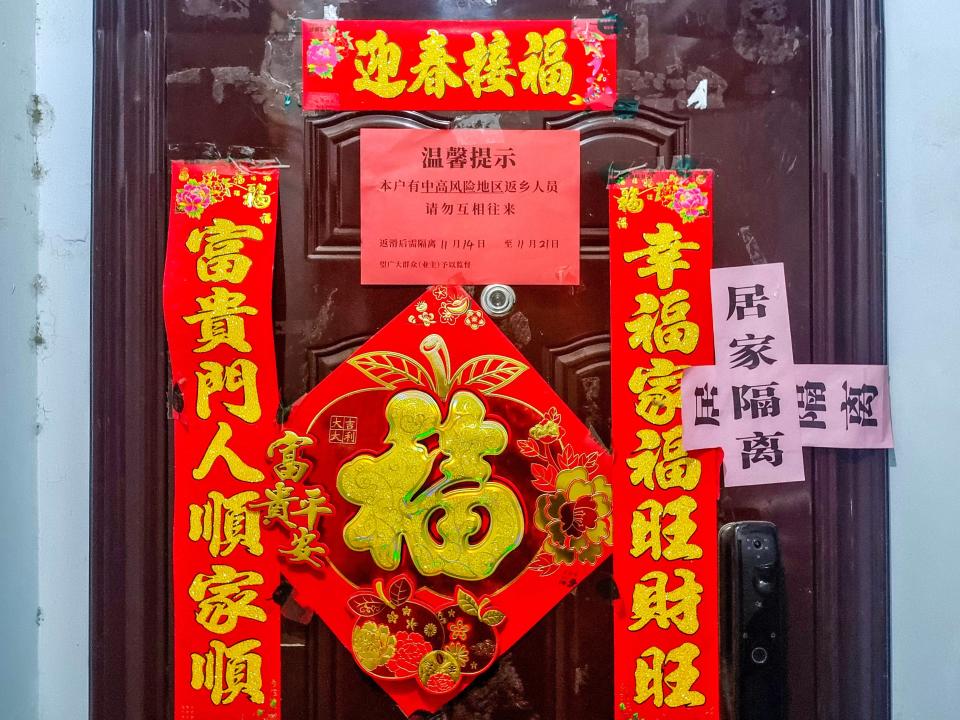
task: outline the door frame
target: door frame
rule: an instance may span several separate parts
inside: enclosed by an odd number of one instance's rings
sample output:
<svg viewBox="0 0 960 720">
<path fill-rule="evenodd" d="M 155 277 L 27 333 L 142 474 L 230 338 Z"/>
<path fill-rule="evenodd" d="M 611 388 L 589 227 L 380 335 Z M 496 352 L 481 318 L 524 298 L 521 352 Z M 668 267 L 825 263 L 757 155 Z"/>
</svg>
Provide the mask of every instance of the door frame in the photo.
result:
<svg viewBox="0 0 960 720">
<path fill-rule="evenodd" d="M 169 621 L 172 493 L 166 358 L 161 299 L 166 226 L 165 79 L 165 0 L 95 0 L 95 59 L 93 161 L 91 509 L 90 646 L 90 718 L 172 718 L 172 628 Z M 819 362 L 882 363 L 886 360 L 883 183 L 883 44 L 881 0 L 812 0 L 811 35 L 813 94 L 811 125 L 813 357 Z M 890 720 L 890 640 L 887 465 L 884 453 L 814 449 L 811 478 L 815 548 L 814 555 L 817 719 Z"/>
</svg>

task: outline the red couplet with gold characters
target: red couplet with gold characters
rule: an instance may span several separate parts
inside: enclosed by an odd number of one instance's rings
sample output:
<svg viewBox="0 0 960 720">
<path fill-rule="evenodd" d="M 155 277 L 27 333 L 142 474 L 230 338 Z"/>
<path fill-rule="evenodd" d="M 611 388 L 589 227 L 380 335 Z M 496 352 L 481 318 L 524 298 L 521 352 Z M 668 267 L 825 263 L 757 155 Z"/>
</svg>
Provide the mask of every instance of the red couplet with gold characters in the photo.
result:
<svg viewBox="0 0 960 720">
<path fill-rule="evenodd" d="M 303 109 L 308 110 L 402 110 L 414 107 L 420 110 L 541 110 L 612 109 L 616 98 L 616 18 L 603 19 L 479 21 L 303 20 Z"/>
<path fill-rule="evenodd" d="M 687 367 L 714 363 L 709 277 L 712 257 L 712 171 L 695 170 L 682 174 L 672 171 L 634 171 L 609 186 L 610 230 L 612 419 L 615 454 L 614 474 L 615 578 L 621 595 L 615 615 L 615 718 L 654 720 L 719 718 L 718 576 L 716 511 L 721 454 L 719 450 L 684 452 L 680 407 L 682 371 Z"/>
<path fill-rule="evenodd" d="M 279 582 L 279 564 L 262 535 L 262 487 L 273 479 L 266 449 L 278 431 L 276 419 L 279 402 L 271 310 L 278 186 L 278 170 L 245 170 L 228 163 L 174 162 L 163 301 L 173 383 L 183 400 L 174 417 L 175 456 L 173 526 L 173 585 L 175 717 L 199 720 L 241 717 L 275 719 L 280 717 L 280 616 L 272 595 Z"/>
</svg>

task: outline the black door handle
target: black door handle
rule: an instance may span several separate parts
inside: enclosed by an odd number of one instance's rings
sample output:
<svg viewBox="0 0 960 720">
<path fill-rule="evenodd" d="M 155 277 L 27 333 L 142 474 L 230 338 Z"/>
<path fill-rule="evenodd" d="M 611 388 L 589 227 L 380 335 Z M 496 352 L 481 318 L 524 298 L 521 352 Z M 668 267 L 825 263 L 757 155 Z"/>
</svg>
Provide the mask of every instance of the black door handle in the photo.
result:
<svg viewBox="0 0 960 720">
<path fill-rule="evenodd" d="M 720 564 L 720 608 L 721 688 L 725 720 L 783 720 L 786 716 L 786 658 L 785 589 L 776 525 L 768 522 L 746 521 L 726 524 L 719 530 Z"/>
</svg>

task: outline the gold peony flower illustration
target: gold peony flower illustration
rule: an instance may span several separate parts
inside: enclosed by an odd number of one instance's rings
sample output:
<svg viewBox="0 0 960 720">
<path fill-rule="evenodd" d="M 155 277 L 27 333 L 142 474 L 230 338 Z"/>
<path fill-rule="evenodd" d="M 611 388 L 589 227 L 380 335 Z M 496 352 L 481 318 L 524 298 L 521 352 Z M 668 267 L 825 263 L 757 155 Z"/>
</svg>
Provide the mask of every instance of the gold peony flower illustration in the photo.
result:
<svg viewBox="0 0 960 720">
<path fill-rule="evenodd" d="M 611 488 L 604 476 L 600 475 L 590 478 L 584 466 L 560 471 L 557 476 L 556 492 L 542 495 L 538 498 L 534 524 L 548 535 L 542 548 L 558 562 L 569 565 L 575 562 L 594 564 L 602 554 L 604 545 L 611 545 Z"/>
<path fill-rule="evenodd" d="M 372 621 L 367 621 L 361 626 L 354 628 L 352 639 L 353 650 L 357 659 L 364 668 L 371 672 L 378 667 L 385 664 L 393 657 L 396 647 L 396 637 L 391 634 L 388 625 L 379 625 Z"/>
</svg>

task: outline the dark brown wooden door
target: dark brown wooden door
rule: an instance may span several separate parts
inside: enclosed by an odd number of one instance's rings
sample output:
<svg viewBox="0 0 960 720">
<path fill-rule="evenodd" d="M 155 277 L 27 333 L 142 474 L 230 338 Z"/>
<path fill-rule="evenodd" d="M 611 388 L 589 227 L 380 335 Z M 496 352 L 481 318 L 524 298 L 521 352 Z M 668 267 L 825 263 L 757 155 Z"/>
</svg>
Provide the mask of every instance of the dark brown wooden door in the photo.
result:
<svg viewBox="0 0 960 720">
<path fill-rule="evenodd" d="M 323 17 L 322 2 L 282 0 L 156 0 L 99 9 L 98 141 L 119 144 L 98 150 L 98 197 L 137 188 L 148 196 L 131 199 L 148 207 L 118 210 L 113 224 L 100 221 L 95 286 L 102 304 L 129 297 L 148 304 L 141 317 L 149 323 L 158 295 L 156 280 L 133 257 L 109 255 L 120 237 L 146 224 L 150 258 L 162 257 L 163 164 L 167 158 L 278 158 L 283 164 L 275 317 L 283 399 L 289 403 L 318 382 L 421 291 L 415 287 L 364 287 L 359 284 L 359 131 L 364 127 L 574 129 L 582 136 L 582 283 L 577 287 L 518 287 L 516 308 L 497 324 L 605 443 L 610 436 L 607 215 L 605 184 L 609 167 L 669 165 L 675 155 L 691 154 L 696 166 L 716 168 L 716 266 L 782 261 L 786 264 L 797 362 L 882 362 L 882 310 L 857 308 L 879 275 L 879 227 L 869 205 L 878 188 L 852 182 L 836 156 L 848 142 L 868 171 L 879 160 L 856 145 L 852 130 L 824 113 L 873 96 L 834 82 L 837 62 L 860 62 L 860 80 L 876 81 L 867 62 L 876 54 L 845 55 L 847 46 L 834 47 L 832 21 L 851 38 L 863 37 L 864 17 L 826 3 L 795 0 L 615 0 L 620 19 L 619 96 L 640 99 L 640 111 L 619 117 L 611 113 L 536 114 L 327 113 L 304 116 L 299 106 L 299 17 Z M 886 641 L 885 548 L 885 496 L 882 463 L 826 450 L 808 458 L 808 483 L 723 490 L 719 520 L 763 519 L 779 525 L 788 589 L 790 718 L 884 718 Z M 575 720 L 612 716 L 611 567 L 608 561 L 444 712 L 440 717 Z M 145 684 L 167 661 L 162 611 L 140 611 L 156 646 L 140 635 L 122 649 L 108 634 L 117 613 L 136 624 L 136 596 L 165 596 L 168 579 L 161 570 L 123 580 L 129 602 L 118 600 L 107 579 L 114 559 L 105 552 L 94 556 L 94 707 L 97 717 L 150 717 L 170 699 Z M 400 718 L 399 712 L 319 621 L 303 616 L 283 623 L 283 715 L 290 720 Z M 159 447 L 128 457 L 111 437 L 94 438 L 98 471 L 120 468 L 94 504 L 94 534 L 104 544 L 123 536 L 128 564 L 165 564 L 163 518 L 154 514 L 148 531 L 104 526 L 110 514 L 164 499 L 164 491 L 120 491 L 125 476 L 162 477 L 169 465 Z M 343 0 L 338 11 L 345 18 L 514 18 L 594 16 L 602 11 L 594 0 L 447 0 Z M 111 342 L 135 341 L 132 363 L 156 379 L 156 333 L 133 337 L 118 325 L 132 320 L 103 309 L 97 315 L 99 389 L 109 394 L 120 362 Z M 126 433 L 165 433 L 156 400 L 148 400 L 133 418 L 121 402 L 104 397 L 95 409 L 98 428 L 123 426 Z M 148 179 L 120 180 L 123 157 L 137 169 L 149 164 Z M 122 677 L 121 703 L 130 714 L 111 714 L 110 689 Z M 847 125 L 877 134 L 868 114 L 850 113 Z M 706 81 L 706 109 L 688 108 L 688 97 Z M 165 106 L 165 124 L 153 124 L 147 111 Z M 841 622 L 847 622 L 845 640 L 829 645 Z M 117 284 L 117 263 L 134 287 Z M 829 137 L 830 121 L 849 139 Z M 111 131 L 111 117 L 133 140 Z M 126 68 L 132 79 L 110 65 L 111 58 Z M 868 544 L 855 546 L 847 530 Z"/>
</svg>

